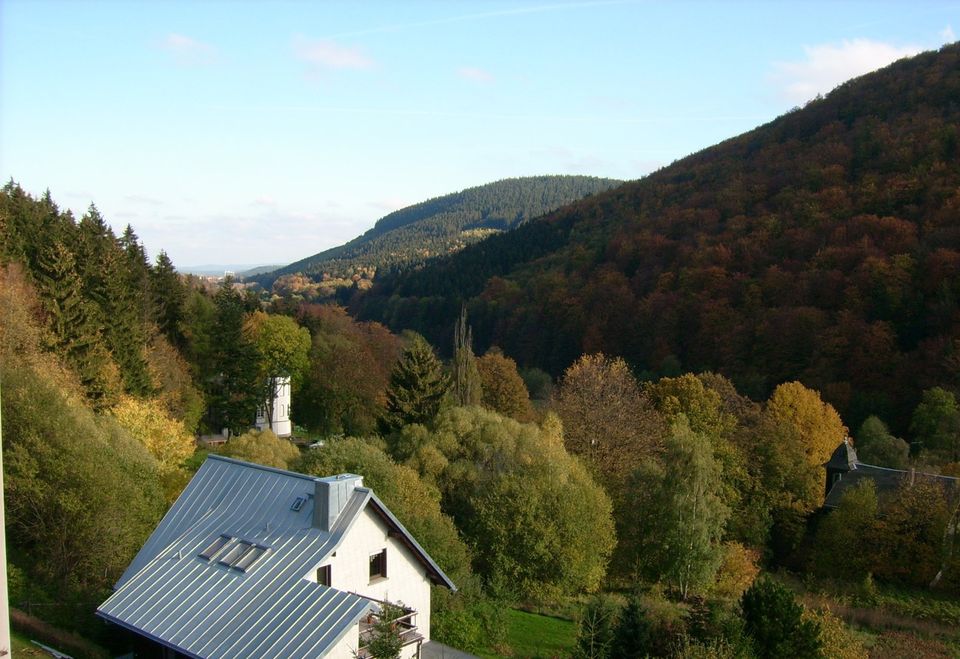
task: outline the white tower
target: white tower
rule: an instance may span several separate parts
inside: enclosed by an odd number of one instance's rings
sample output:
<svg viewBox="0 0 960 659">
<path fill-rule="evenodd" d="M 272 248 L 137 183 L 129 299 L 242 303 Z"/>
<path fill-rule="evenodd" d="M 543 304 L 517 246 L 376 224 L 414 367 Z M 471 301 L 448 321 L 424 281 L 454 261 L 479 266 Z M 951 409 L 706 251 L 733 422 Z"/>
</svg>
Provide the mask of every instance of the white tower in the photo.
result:
<svg viewBox="0 0 960 659">
<path fill-rule="evenodd" d="M 258 407 L 256 420 L 255 424 L 258 430 L 271 429 L 273 433 L 279 437 L 289 437 L 292 433 L 292 425 L 290 419 L 291 389 L 289 377 L 274 377 L 274 395 L 272 403 L 272 423 L 267 423 L 268 411 L 263 405 Z"/>
</svg>

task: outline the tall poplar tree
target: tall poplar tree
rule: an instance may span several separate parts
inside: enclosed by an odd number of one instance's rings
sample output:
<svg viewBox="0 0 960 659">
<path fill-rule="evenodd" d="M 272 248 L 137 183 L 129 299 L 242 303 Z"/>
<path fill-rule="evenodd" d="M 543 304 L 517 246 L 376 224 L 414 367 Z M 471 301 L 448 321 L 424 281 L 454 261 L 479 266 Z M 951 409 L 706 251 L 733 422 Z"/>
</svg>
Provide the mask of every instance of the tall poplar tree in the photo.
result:
<svg viewBox="0 0 960 659">
<path fill-rule="evenodd" d="M 465 305 L 461 310 L 461 314 L 455 326 L 454 335 L 454 354 L 452 368 L 452 387 L 454 398 L 457 404 L 461 406 L 480 405 L 482 400 L 482 388 L 480 375 L 472 348 L 472 331 L 467 322 L 467 313 Z"/>
</svg>

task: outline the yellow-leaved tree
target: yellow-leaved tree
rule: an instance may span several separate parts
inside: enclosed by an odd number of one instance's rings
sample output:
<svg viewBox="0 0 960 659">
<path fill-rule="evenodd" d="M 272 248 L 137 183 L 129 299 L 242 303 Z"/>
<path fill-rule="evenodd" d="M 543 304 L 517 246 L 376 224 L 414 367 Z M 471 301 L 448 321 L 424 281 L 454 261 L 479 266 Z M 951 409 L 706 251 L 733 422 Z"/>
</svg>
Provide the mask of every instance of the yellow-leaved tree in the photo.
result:
<svg viewBox="0 0 960 659">
<path fill-rule="evenodd" d="M 169 473 L 178 470 L 184 461 L 194 453 L 194 439 L 186 430 L 183 422 L 169 416 L 163 403 L 157 400 L 143 400 L 128 396 L 122 396 L 119 403 L 112 409 L 112 415 L 117 421 L 130 435 L 143 444 L 158 461 L 161 471 Z"/>
<path fill-rule="evenodd" d="M 818 392 L 804 386 L 799 382 L 788 382 L 780 385 L 775 389 L 766 406 L 766 412 L 775 420 L 795 427 L 803 444 L 804 451 L 810 464 L 818 467 L 829 460 L 833 452 L 849 433 L 836 410 L 829 404 L 822 401 Z"/>
</svg>

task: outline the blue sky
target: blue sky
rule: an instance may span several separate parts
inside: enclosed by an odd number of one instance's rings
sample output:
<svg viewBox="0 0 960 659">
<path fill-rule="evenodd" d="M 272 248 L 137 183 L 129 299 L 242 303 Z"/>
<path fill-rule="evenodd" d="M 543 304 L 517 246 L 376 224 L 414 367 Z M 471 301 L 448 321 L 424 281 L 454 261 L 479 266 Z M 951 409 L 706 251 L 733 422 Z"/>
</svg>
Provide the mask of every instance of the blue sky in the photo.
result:
<svg viewBox="0 0 960 659">
<path fill-rule="evenodd" d="M 766 122 L 844 81 L 904 56 L 954 41 L 960 26 L 960 2 L 453 2 L 212 2 L 109 2 L 0 1 L 0 174 L 37 195 L 49 188 L 56 202 L 80 215 L 92 201 L 114 228 L 132 224 L 152 256 L 164 248 L 179 267 L 208 263 L 287 263 L 350 240 L 389 211 L 436 196 L 511 176 L 572 173 L 635 179 L 677 159 Z"/>
</svg>

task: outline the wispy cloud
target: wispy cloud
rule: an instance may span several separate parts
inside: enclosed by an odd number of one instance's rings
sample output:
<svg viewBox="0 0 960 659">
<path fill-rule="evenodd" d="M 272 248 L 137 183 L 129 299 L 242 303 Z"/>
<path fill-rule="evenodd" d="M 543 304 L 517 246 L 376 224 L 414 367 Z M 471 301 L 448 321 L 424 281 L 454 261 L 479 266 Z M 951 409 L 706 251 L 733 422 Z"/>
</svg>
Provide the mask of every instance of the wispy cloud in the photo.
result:
<svg viewBox="0 0 960 659">
<path fill-rule="evenodd" d="M 128 203 L 155 207 L 163 205 L 165 202 L 160 199 L 146 195 L 138 194 L 131 194 L 123 196 L 123 201 Z"/>
<path fill-rule="evenodd" d="M 169 33 L 161 41 L 161 48 L 170 54 L 178 64 L 189 66 L 207 65 L 216 62 L 218 55 L 218 51 L 214 46 L 190 37 L 176 33 Z"/>
<path fill-rule="evenodd" d="M 315 75 L 325 72 L 341 70 L 366 70 L 375 67 L 375 61 L 360 48 L 343 45 L 331 39 L 310 40 L 298 35 L 294 40 L 294 50 L 296 57 L 307 65 L 309 73 Z"/>
<path fill-rule="evenodd" d="M 458 77 L 470 81 L 483 84 L 489 84 L 494 82 L 495 78 L 490 72 L 478 67 L 462 67 L 457 70 Z"/>
<path fill-rule="evenodd" d="M 368 202 L 368 206 L 384 211 L 391 212 L 405 207 L 411 205 L 411 202 L 399 197 L 391 197 L 387 198 L 377 199 Z"/>
<path fill-rule="evenodd" d="M 825 94 L 844 81 L 876 70 L 897 60 L 920 52 L 922 48 L 913 45 L 899 46 L 867 39 L 843 40 L 840 44 L 823 44 L 804 47 L 805 57 L 800 61 L 778 62 L 773 63 L 772 81 L 779 89 L 779 93 L 787 100 L 798 103 L 810 100 L 818 94 Z"/>
<path fill-rule="evenodd" d="M 956 41 L 956 36 L 953 30 L 951 25 L 948 24 L 942 31 L 940 31 L 939 35 L 944 43 L 951 43 Z"/>
<path fill-rule="evenodd" d="M 444 17 L 422 21 L 384 25 L 331 35 L 335 38 L 363 36 L 374 34 L 403 31 L 416 28 L 427 27 L 458 23 L 464 23 L 497 18 L 579 9 L 594 9 L 605 6 L 612 6 L 630 4 L 637 4 L 639 0 L 588 0 L 584 1 L 564 2 L 520 7 Z"/>
</svg>

